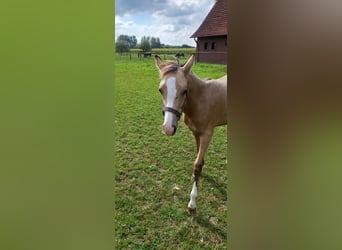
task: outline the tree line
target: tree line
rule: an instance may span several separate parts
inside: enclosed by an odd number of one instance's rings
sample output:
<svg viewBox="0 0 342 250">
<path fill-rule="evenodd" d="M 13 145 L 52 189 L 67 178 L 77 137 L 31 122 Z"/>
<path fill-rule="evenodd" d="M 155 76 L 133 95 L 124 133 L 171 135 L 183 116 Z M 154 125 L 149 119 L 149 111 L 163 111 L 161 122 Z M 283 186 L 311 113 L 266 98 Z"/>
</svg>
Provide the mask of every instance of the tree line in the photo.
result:
<svg viewBox="0 0 342 250">
<path fill-rule="evenodd" d="M 147 52 L 151 51 L 153 47 L 154 48 L 162 48 L 171 47 L 168 45 L 162 44 L 160 41 L 159 37 L 157 37 L 143 36 L 140 41 L 140 43 L 139 44 L 135 35 L 131 36 L 127 35 L 119 35 L 115 43 L 115 49 L 117 53 L 128 52 L 129 52 L 130 49 L 135 48 L 141 49 L 142 51 Z M 183 44 L 181 47 L 186 48 L 190 48 L 191 46 Z"/>
</svg>

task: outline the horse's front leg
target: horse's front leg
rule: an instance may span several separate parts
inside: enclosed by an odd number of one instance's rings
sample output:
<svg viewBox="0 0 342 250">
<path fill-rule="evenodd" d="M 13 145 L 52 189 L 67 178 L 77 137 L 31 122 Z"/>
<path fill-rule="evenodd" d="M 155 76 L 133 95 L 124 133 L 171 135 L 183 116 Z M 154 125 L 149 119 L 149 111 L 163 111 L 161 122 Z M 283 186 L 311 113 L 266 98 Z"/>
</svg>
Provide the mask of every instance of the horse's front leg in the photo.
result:
<svg viewBox="0 0 342 250">
<path fill-rule="evenodd" d="M 190 194 L 190 200 L 188 204 L 188 209 L 190 213 L 191 214 L 195 213 L 196 209 L 196 199 L 198 195 L 198 188 L 197 190 L 199 176 L 202 170 L 202 168 L 204 164 L 204 156 L 210 143 L 212 136 L 212 131 L 211 131 L 206 134 L 201 135 L 198 137 L 194 136 L 196 137 L 196 141 L 199 141 L 199 145 L 197 155 L 197 157 L 194 163 L 194 167 L 193 172 L 194 181 L 192 190 Z"/>
</svg>

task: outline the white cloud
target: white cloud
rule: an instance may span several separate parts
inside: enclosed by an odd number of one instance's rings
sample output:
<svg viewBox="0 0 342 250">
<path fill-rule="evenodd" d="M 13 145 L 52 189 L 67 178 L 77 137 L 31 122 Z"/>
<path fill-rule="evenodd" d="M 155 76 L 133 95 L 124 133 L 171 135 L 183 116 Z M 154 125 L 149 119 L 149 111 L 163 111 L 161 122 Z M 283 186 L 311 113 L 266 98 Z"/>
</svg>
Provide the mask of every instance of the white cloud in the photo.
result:
<svg viewBox="0 0 342 250">
<path fill-rule="evenodd" d="M 171 4 L 169 5 L 174 4 L 179 7 L 182 8 L 190 8 L 188 7 L 193 8 L 198 7 L 200 3 L 198 0 L 186 0 L 188 1 L 180 0 L 172 0 L 168 2 Z"/>
<path fill-rule="evenodd" d="M 150 36 L 159 37 L 162 43 L 166 44 L 175 45 L 189 44 L 194 46 L 195 44 L 194 40 L 189 38 L 197 29 L 215 2 L 215 0 L 157 0 L 159 1 L 143 0 L 139 1 L 117 0 L 116 5 L 117 14 L 115 19 L 116 21 L 116 28 L 115 32 L 117 35 L 122 34 L 135 35 L 139 42 L 142 36 Z"/>
<path fill-rule="evenodd" d="M 115 19 L 115 25 L 119 28 L 128 28 L 134 26 L 135 22 L 134 24 L 134 21 L 124 21 L 118 16 L 116 16 Z"/>
<path fill-rule="evenodd" d="M 171 32 L 175 31 L 175 26 L 172 24 L 165 24 L 167 25 L 162 25 L 161 27 L 161 31 L 164 32 Z"/>
</svg>

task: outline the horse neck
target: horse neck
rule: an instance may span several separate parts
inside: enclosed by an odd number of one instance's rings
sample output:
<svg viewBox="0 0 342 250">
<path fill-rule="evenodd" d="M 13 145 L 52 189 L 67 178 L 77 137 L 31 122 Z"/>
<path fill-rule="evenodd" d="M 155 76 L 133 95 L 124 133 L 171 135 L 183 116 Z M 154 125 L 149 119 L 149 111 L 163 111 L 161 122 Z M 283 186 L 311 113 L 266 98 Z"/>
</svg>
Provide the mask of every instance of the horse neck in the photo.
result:
<svg viewBox="0 0 342 250">
<path fill-rule="evenodd" d="M 204 81 L 195 75 L 191 72 L 187 75 L 188 87 L 188 88 L 190 95 L 191 93 L 198 94 L 203 90 L 205 83 Z"/>
<path fill-rule="evenodd" d="M 184 113 L 186 114 L 190 114 L 192 109 L 193 109 L 194 105 L 196 105 L 200 99 L 200 96 L 204 94 L 203 92 L 205 84 L 205 82 L 201 79 L 192 73 L 191 72 L 187 75 L 188 87 L 188 93 L 187 100 L 186 104 L 184 108 Z"/>
</svg>

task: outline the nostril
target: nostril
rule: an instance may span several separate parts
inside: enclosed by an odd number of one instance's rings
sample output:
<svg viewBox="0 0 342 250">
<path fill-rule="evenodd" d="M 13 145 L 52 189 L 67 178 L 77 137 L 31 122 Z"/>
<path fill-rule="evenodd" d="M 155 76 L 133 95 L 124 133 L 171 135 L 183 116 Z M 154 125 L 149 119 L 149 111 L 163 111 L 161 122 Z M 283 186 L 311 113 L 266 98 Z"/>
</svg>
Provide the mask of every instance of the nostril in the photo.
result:
<svg viewBox="0 0 342 250">
<path fill-rule="evenodd" d="M 174 130 L 173 131 L 172 135 L 174 135 L 176 133 L 177 127 L 174 125 L 172 126 Z"/>
</svg>

